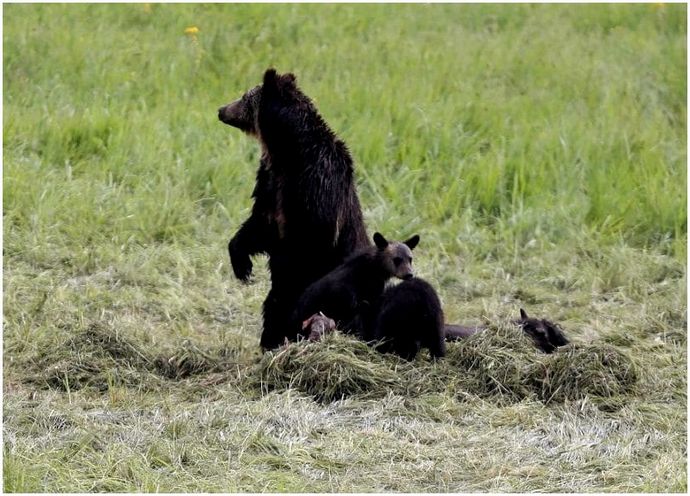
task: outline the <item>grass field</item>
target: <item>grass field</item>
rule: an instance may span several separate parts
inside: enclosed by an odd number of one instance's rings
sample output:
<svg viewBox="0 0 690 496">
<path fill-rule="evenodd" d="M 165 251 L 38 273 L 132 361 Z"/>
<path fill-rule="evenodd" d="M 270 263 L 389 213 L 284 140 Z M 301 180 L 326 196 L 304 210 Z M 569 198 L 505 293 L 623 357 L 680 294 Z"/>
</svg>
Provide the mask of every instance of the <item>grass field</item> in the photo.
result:
<svg viewBox="0 0 690 496">
<path fill-rule="evenodd" d="M 686 6 L 669 4 L 625 5 L 32 5 L 4 4 L 3 185 L 3 477 L 6 492 L 166 491 L 199 492 L 465 492 L 469 491 L 680 492 L 687 491 L 687 209 Z M 487 332 L 450 347 L 447 359 L 434 365 L 424 356 L 408 364 L 338 334 L 316 344 L 297 344 L 262 356 L 258 348 L 261 304 L 269 286 L 265 262 L 256 263 L 254 282 L 245 286 L 231 277 L 226 242 L 249 212 L 259 145 L 217 121 L 216 109 L 258 83 L 268 66 L 293 73 L 334 130 L 347 142 L 355 159 L 359 192 L 368 228 L 399 238 L 419 232 L 422 240 L 415 257 L 418 273 L 438 287 L 449 322 L 491 322 Z M 539 355 L 510 323 L 521 307 L 561 323 L 574 343 L 552 356 Z"/>
</svg>

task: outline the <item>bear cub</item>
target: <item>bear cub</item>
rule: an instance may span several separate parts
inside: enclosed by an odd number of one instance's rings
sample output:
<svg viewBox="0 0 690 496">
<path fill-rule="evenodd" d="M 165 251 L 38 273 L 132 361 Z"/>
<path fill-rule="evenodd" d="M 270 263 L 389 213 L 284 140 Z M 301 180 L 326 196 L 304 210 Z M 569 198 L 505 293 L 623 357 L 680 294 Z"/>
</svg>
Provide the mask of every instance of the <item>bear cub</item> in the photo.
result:
<svg viewBox="0 0 690 496">
<path fill-rule="evenodd" d="M 543 352 L 548 354 L 552 353 L 562 346 L 571 343 L 559 325 L 548 320 L 530 317 L 524 309 L 520 308 L 520 318 L 512 321 L 512 323 L 521 328 L 524 333 L 530 337 L 536 348 Z M 445 324 L 445 337 L 446 341 L 457 341 L 465 338 L 487 329 L 487 325 L 467 326 L 461 325 Z"/>
<path fill-rule="evenodd" d="M 543 319 L 529 317 L 527 313 L 524 309 L 520 308 L 520 319 L 515 321 L 516 325 L 520 326 L 525 333 L 530 337 L 537 348 L 548 354 L 553 353 L 559 347 L 569 344 L 569 341 L 558 325 L 550 321 Z"/>
<path fill-rule="evenodd" d="M 434 288 L 427 282 L 419 278 L 413 278 L 387 288 L 383 295 L 374 328 L 374 339 L 383 341 L 376 347 L 379 351 L 397 354 L 406 360 L 413 360 L 422 348 L 428 348 L 433 358 L 441 358 L 445 356 L 445 340 L 444 317 L 440 301 Z"/>
<path fill-rule="evenodd" d="M 377 232 L 373 237 L 374 245 L 359 251 L 329 273 L 309 286 L 298 300 L 292 319 L 292 328 L 303 335 L 309 334 L 309 328 L 306 324 L 312 316 L 320 312 L 335 321 L 338 328 L 346 332 L 353 333 L 366 340 L 371 337 L 371 332 L 381 296 L 384 292 L 386 282 L 393 277 L 405 280 L 413 277 L 412 262 L 412 251 L 417 245 L 420 239 L 417 234 L 403 242 L 387 241 L 384 236 Z"/>
</svg>

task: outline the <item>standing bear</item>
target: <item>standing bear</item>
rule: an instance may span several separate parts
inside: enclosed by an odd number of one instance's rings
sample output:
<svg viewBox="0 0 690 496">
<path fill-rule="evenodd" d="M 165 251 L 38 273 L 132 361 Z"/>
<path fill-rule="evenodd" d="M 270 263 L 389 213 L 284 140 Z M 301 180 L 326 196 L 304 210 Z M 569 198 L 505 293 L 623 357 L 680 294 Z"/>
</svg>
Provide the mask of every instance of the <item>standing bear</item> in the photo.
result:
<svg viewBox="0 0 690 496">
<path fill-rule="evenodd" d="M 260 345 L 265 349 L 278 348 L 286 339 L 295 340 L 296 336 L 288 324 L 297 300 L 307 286 L 341 264 L 348 255 L 369 244 L 354 180 L 353 162 L 347 147 L 330 129 L 308 97 L 298 89 L 294 74 L 277 74 L 274 68 L 265 72 L 262 84 L 251 89 L 238 100 L 220 108 L 217 116 L 224 123 L 237 128 L 259 140 L 262 152 L 253 193 L 254 202 L 251 214 L 229 242 L 229 253 L 234 274 L 241 280 L 248 281 L 252 271 L 251 256 L 261 253 L 268 254 L 271 277 L 271 288 L 263 305 L 263 328 Z"/>
</svg>

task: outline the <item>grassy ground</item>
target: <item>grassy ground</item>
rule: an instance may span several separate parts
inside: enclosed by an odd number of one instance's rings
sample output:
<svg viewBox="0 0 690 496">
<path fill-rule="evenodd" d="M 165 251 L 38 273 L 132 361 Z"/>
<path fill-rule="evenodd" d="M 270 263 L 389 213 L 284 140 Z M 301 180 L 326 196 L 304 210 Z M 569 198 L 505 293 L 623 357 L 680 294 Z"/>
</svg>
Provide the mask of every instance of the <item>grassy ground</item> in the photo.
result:
<svg viewBox="0 0 690 496">
<path fill-rule="evenodd" d="M 687 491 L 686 124 L 686 7 L 681 5 L 72 5 L 4 5 L 3 210 L 4 231 L 3 470 L 5 491 L 300 491 L 578 491 Z M 269 65 L 295 73 L 328 122 L 349 145 L 356 160 L 360 195 L 369 229 L 400 237 L 419 232 L 418 272 L 437 286 L 450 322 L 492 322 L 490 331 L 450 347 L 448 359 L 433 365 L 424 356 L 409 365 L 337 334 L 321 343 L 293 345 L 262 357 L 258 350 L 261 303 L 269 287 L 265 264 L 257 263 L 254 283 L 244 286 L 231 277 L 225 243 L 248 213 L 258 145 L 216 121 L 216 109 L 258 82 Z M 574 343 L 554 356 L 538 355 L 509 323 L 521 307 L 561 323 Z"/>
</svg>

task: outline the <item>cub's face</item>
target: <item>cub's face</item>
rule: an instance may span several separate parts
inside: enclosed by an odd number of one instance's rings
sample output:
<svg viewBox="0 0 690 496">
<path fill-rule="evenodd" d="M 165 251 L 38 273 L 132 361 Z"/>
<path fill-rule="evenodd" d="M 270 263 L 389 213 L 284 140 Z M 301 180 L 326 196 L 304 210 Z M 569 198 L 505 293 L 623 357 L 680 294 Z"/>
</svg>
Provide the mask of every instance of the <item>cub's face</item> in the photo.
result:
<svg viewBox="0 0 690 496">
<path fill-rule="evenodd" d="M 378 249 L 384 269 L 392 276 L 404 280 L 412 278 L 414 275 L 412 264 L 413 258 L 412 251 L 419 242 L 419 236 L 416 235 L 403 242 L 389 242 L 379 233 L 375 233 L 374 237 L 374 241 Z"/>
<path fill-rule="evenodd" d="M 248 134 L 256 136 L 258 128 L 257 122 L 260 96 L 262 87 L 260 84 L 246 93 L 238 100 L 221 107 L 218 112 L 218 117 L 220 121 L 228 125 L 238 128 Z"/>
<path fill-rule="evenodd" d="M 412 278 L 414 275 L 412 264 L 413 258 L 411 249 L 403 243 L 393 242 L 384 250 L 385 254 L 384 258 L 386 266 L 386 270 L 393 275 L 393 276 L 403 280 Z"/>
<path fill-rule="evenodd" d="M 546 353 L 553 353 L 558 347 L 568 345 L 569 341 L 564 334 L 558 325 L 545 319 L 530 318 L 524 310 L 520 308 L 521 318 L 516 322 L 522 327 L 524 332 L 530 336 L 538 347 Z"/>
</svg>

